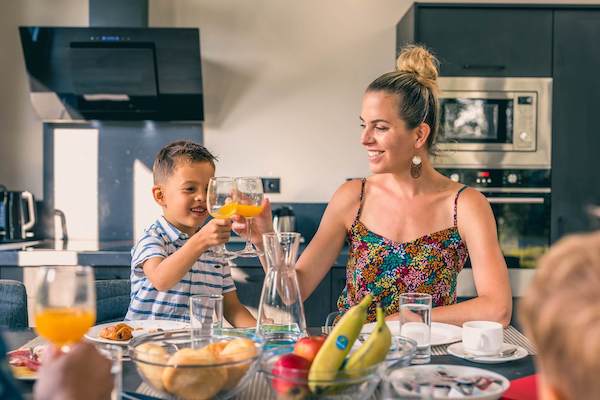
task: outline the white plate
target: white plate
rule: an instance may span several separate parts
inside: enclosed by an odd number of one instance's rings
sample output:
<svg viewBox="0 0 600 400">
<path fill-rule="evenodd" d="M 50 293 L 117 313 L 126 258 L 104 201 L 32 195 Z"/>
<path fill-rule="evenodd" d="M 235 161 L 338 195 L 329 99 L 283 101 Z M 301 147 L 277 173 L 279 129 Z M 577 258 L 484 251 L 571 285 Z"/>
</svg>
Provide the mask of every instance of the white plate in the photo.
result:
<svg viewBox="0 0 600 400">
<path fill-rule="evenodd" d="M 520 346 L 514 346 L 510 344 L 504 343 L 501 350 L 502 351 L 508 350 L 512 347 L 516 347 L 517 351 L 512 355 L 507 357 L 487 356 L 468 357 L 464 351 L 462 342 L 458 343 L 451 344 L 447 349 L 448 353 L 457 357 L 461 358 L 466 359 L 470 361 L 478 363 L 491 364 L 500 363 L 522 359 L 528 355 L 528 351 Z"/>
<path fill-rule="evenodd" d="M 160 330 L 164 330 L 165 331 L 189 328 L 189 323 L 179 321 L 167 320 L 144 320 L 122 321 L 133 328 L 132 335 L 135 337 L 144 334 Z M 106 327 L 115 325 L 120 322 L 112 322 L 94 326 L 85 334 L 85 338 L 94 342 L 121 345 L 127 345 L 130 341 L 119 341 L 106 339 L 99 336 L 100 331 Z"/>
<path fill-rule="evenodd" d="M 431 331 L 430 344 L 433 346 L 449 344 L 462 340 L 462 328 L 454 325 L 436 322 L 432 322 L 431 327 Z M 388 326 L 394 336 L 399 336 L 400 334 L 399 322 L 397 321 L 387 321 Z M 364 324 L 361 333 L 366 334 L 370 333 L 374 330 L 375 323 Z"/>
<path fill-rule="evenodd" d="M 450 393 L 445 393 L 444 389 L 433 389 L 432 397 L 426 397 L 436 400 L 458 399 L 479 400 L 494 400 L 499 399 L 502 395 L 510 386 L 510 382 L 503 376 L 493 372 L 479 368 L 453 365 L 421 365 L 395 369 L 386 378 L 386 384 L 390 384 L 394 389 L 396 395 L 413 396 L 418 394 L 407 390 L 403 382 L 411 382 L 413 383 L 417 381 L 430 382 L 434 379 L 443 382 L 443 378 L 438 377 L 437 373 L 440 372 L 463 379 L 471 377 L 480 376 L 488 377 L 499 382 L 493 383 L 484 390 L 478 390 L 470 395 L 461 394 L 457 389 L 453 388 Z"/>
</svg>

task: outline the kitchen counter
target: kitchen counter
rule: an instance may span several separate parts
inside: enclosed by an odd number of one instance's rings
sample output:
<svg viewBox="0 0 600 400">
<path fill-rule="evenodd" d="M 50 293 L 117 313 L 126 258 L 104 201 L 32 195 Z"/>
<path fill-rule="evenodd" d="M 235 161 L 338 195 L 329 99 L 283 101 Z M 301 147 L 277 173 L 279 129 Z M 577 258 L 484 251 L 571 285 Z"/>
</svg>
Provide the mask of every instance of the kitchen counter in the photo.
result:
<svg viewBox="0 0 600 400">
<path fill-rule="evenodd" d="M 11 249 L 3 250 L 0 244 L 0 266 L 13 266 L 28 267 L 44 265 L 88 265 L 96 267 L 123 267 L 130 268 L 131 256 L 130 252 L 134 241 L 108 241 L 104 242 L 84 241 L 64 241 L 44 240 L 24 243 L 21 247 L 11 243 Z M 233 260 L 233 264 L 240 267 L 261 267 L 257 258 L 238 258 Z M 345 247 L 334 263 L 334 267 L 345 267 L 348 251 Z M 226 244 L 228 248 L 234 251 L 242 249 L 244 244 L 238 241 Z M 307 244 L 301 244 L 300 253 L 304 250 Z"/>
<path fill-rule="evenodd" d="M 24 267 L 34 267 L 44 265 L 89 265 L 96 268 L 96 275 L 98 279 L 128 278 L 131 259 L 130 250 L 134 242 L 130 241 L 115 241 L 97 242 L 44 240 L 32 245 L 16 249 L 0 251 L 0 278 L 23 280 L 22 273 L 15 271 Z M 534 273 L 535 269 L 509 269 L 509 276 L 514 297 L 520 297 Z M 457 288 L 458 296 L 465 297 L 476 296 L 476 292 L 471 268 L 466 268 L 459 274 Z M 338 282 L 335 290 L 341 290 L 345 281 L 345 268 L 348 255 L 348 248 L 344 247 L 335 261 L 331 272 L 335 275 L 334 279 Z M 237 258 L 232 261 L 234 266 L 241 270 L 256 271 L 256 275 L 265 276 L 261 266 L 257 258 Z M 229 249 L 234 251 L 243 249 L 243 243 L 238 241 L 226 244 Z M 300 253 L 305 249 L 306 243 L 300 245 Z"/>
</svg>

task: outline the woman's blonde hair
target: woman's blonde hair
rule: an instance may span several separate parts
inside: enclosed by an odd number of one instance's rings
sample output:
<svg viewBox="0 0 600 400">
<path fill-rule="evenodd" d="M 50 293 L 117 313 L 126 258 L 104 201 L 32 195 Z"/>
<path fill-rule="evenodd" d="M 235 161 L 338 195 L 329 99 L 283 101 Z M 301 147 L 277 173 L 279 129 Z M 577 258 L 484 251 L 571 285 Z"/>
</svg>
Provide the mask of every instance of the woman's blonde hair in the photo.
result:
<svg viewBox="0 0 600 400">
<path fill-rule="evenodd" d="M 600 381 L 596 377 L 600 367 L 600 232 L 592 234 L 583 234 L 570 236 L 557 243 L 539 262 L 535 276 L 520 305 L 520 316 L 526 333 L 537 348 L 538 353 L 537 362 L 540 371 L 549 383 L 568 399 L 600 399 Z"/>
<path fill-rule="evenodd" d="M 396 63 L 396 71 L 386 73 L 374 80 L 367 88 L 367 92 L 381 91 L 396 95 L 398 99 L 398 114 L 405 122 L 409 129 L 413 129 L 422 123 L 428 124 L 431 131 L 427 141 L 428 151 L 433 152 L 434 145 L 439 123 L 439 90 L 437 82 L 439 62 L 425 47 L 410 44 L 402 49 Z"/>
</svg>

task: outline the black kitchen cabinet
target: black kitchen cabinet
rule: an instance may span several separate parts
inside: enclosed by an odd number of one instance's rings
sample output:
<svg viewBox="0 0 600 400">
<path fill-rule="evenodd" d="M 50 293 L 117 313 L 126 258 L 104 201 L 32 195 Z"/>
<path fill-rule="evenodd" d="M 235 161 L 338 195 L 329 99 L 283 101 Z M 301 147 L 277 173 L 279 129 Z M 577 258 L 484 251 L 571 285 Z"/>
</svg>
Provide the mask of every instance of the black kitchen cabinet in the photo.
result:
<svg viewBox="0 0 600 400">
<path fill-rule="evenodd" d="M 250 308 L 257 313 L 264 280 L 265 274 L 261 266 L 254 267 L 231 267 L 233 277 L 241 303 Z M 326 276 L 308 299 L 304 303 L 305 314 L 308 327 L 318 327 L 324 324 L 326 317 L 332 310 L 330 290 L 331 290 L 331 273 Z"/>
<path fill-rule="evenodd" d="M 324 325 L 327 316 L 332 310 L 330 290 L 331 290 L 331 273 L 328 273 L 308 299 L 304 302 L 304 306 L 308 327 L 319 327 Z"/>
<path fill-rule="evenodd" d="M 440 71 L 442 76 L 523 77 L 540 77 L 552 75 L 552 10 L 539 8 L 510 8 L 503 6 L 454 5 L 450 6 L 437 4 L 415 4 L 397 25 L 397 55 L 402 46 L 409 43 L 418 43 L 424 45 L 434 52 L 440 60 Z"/>
<path fill-rule="evenodd" d="M 265 274 L 261 266 L 257 266 L 255 267 L 232 267 L 231 270 L 232 277 L 236 286 L 238 297 L 243 305 L 253 309 L 253 315 L 257 313 L 261 293 Z"/>
<path fill-rule="evenodd" d="M 346 268 L 333 268 L 331 271 L 331 302 L 333 311 L 337 311 L 337 302 L 340 295 L 345 286 L 346 282 Z"/>
<path fill-rule="evenodd" d="M 551 229 L 553 241 L 567 233 L 588 230 L 593 227 L 593 220 L 584 209 L 590 204 L 600 205 L 600 135 L 595 117 L 600 109 L 600 53 L 597 49 L 600 36 L 600 9 L 583 9 L 579 10 L 556 10 L 554 17 L 554 56 L 553 65 L 554 75 L 553 100 L 552 191 Z"/>
</svg>

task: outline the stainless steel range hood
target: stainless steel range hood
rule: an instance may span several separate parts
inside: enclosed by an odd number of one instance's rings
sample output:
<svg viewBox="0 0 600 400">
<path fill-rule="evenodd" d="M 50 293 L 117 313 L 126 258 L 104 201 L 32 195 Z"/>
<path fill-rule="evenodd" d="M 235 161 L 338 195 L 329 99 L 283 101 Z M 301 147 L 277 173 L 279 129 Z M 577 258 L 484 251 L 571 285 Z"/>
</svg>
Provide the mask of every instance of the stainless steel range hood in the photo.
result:
<svg viewBox="0 0 600 400">
<path fill-rule="evenodd" d="M 203 100 L 199 30 L 194 28 L 152 28 L 140 27 L 124 28 L 107 26 L 79 27 L 29 27 L 19 27 L 23 51 L 30 84 L 32 103 L 43 120 L 193 120 L 203 120 Z M 90 5 L 91 10 L 98 8 L 93 5 L 100 3 L 92 1 Z M 120 0 L 112 5 L 127 3 Z M 111 20 L 102 15 L 102 20 Z M 105 9 L 108 3 L 101 3 Z M 90 23 L 94 21 L 91 14 Z"/>
</svg>

